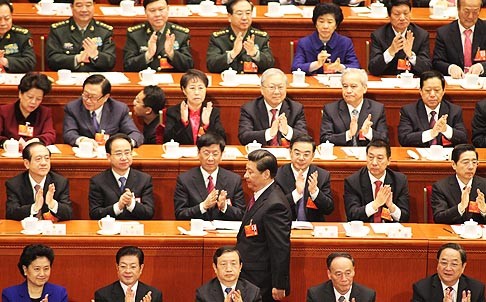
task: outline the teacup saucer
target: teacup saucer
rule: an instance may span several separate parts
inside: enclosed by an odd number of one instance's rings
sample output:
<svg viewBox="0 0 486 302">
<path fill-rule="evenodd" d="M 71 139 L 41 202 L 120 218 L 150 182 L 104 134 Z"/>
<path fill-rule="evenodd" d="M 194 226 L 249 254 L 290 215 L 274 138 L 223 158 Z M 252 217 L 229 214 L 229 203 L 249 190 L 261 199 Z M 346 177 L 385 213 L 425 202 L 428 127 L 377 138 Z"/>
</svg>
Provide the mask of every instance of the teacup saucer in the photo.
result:
<svg viewBox="0 0 486 302">
<path fill-rule="evenodd" d="M 199 14 L 198 12 L 199 16 L 206 17 L 214 17 L 218 15 L 216 12 L 199 12 Z"/>
<path fill-rule="evenodd" d="M 134 11 L 123 11 L 123 9 L 120 13 L 121 16 L 136 16 L 136 12 Z"/>
<path fill-rule="evenodd" d="M 21 233 L 25 235 L 38 235 L 42 233 L 42 231 L 40 230 L 21 230 Z"/>
<path fill-rule="evenodd" d="M 76 79 L 74 78 L 69 78 L 71 79 L 63 80 L 58 80 L 57 79 L 56 84 L 61 85 L 74 85 L 76 83 Z"/>
<path fill-rule="evenodd" d="M 5 152 L 1 154 L 1 156 L 11 158 L 18 158 L 22 156 L 22 153 L 19 152 L 15 154 L 14 152 L 14 154 L 10 154 L 10 153 Z"/>
<path fill-rule="evenodd" d="M 156 82 L 151 82 L 141 81 L 137 83 L 142 86 L 155 86 L 159 84 Z"/>
<path fill-rule="evenodd" d="M 110 231 L 108 231 L 100 229 L 100 231 L 99 229 L 96 233 L 99 235 L 115 235 L 119 233 L 120 232 L 116 230 Z"/>
<path fill-rule="evenodd" d="M 346 231 L 346 236 L 351 237 L 363 237 L 367 236 L 370 231 L 370 228 L 364 225 L 360 232 L 356 233 L 351 233 L 351 231 L 347 232 Z"/>
<path fill-rule="evenodd" d="M 92 158 L 94 158 L 98 155 L 94 153 L 89 155 L 80 153 L 75 153 L 75 157 L 80 158 L 88 158 L 86 159 Z"/>
<path fill-rule="evenodd" d="M 178 159 L 182 157 L 182 155 L 180 154 L 173 154 L 175 155 L 169 154 L 162 154 L 162 157 L 166 159 Z"/>
<path fill-rule="evenodd" d="M 447 160 L 447 157 L 445 156 L 438 157 L 434 156 L 430 156 L 430 154 L 427 158 L 428 160 L 433 161 L 443 161 Z"/>
<path fill-rule="evenodd" d="M 50 11 L 38 10 L 38 14 L 41 15 L 55 15 L 56 13 L 56 11 L 54 10 Z"/>
<path fill-rule="evenodd" d="M 437 15 L 430 15 L 429 18 L 435 20 L 444 20 L 449 19 L 449 16 L 445 15 L 441 16 Z"/>
<path fill-rule="evenodd" d="M 319 159 L 324 160 L 333 160 L 337 159 L 337 156 L 336 155 L 332 155 L 331 157 L 324 156 L 320 156 Z"/>
<path fill-rule="evenodd" d="M 285 15 L 282 13 L 278 13 L 278 14 L 266 12 L 265 14 L 264 12 L 264 16 L 274 18 L 282 17 Z"/>
<path fill-rule="evenodd" d="M 290 83 L 290 86 L 293 87 L 308 87 L 311 85 L 308 83 Z"/>
<path fill-rule="evenodd" d="M 482 84 L 481 83 L 477 83 L 477 85 L 473 86 L 466 85 L 465 83 L 461 83 L 460 87 L 461 86 L 464 89 L 480 89 L 482 88 Z"/>
<path fill-rule="evenodd" d="M 220 82 L 219 85 L 227 87 L 234 87 L 238 86 L 238 83 L 234 82 Z"/>
<path fill-rule="evenodd" d="M 480 227 L 478 227 L 477 232 L 476 234 L 463 234 L 465 233 L 460 234 L 460 237 L 464 239 L 477 239 L 481 238 L 483 234 L 482 233 L 482 228 Z"/>
</svg>

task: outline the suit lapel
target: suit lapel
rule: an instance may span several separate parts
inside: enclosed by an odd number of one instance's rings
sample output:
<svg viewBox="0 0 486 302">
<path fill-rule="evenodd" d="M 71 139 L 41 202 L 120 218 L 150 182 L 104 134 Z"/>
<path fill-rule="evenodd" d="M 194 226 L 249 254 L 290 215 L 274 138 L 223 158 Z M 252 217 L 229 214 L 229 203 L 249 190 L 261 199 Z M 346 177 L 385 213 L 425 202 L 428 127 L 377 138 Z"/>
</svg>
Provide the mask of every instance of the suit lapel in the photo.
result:
<svg viewBox="0 0 486 302">
<path fill-rule="evenodd" d="M 360 129 L 364 122 L 367 118 L 369 113 L 370 113 L 370 109 L 371 105 L 369 101 L 368 100 L 364 98 L 363 101 L 363 103 L 361 109 L 359 113 L 358 120 L 358 129 Z"/>
<path fill-rule="evenodd" d="M 92 134 L 94 138 L 94 136 L 96 133 L 96 131 L 93 124 L 91 115 L 90 111 L 85 108 L 81 100 L 79 104 L 79 111 L 81 115 L 81 121 L 82 119 L 85 123 L 85 128 L 89 130 L 90 134 Z"/>
<path fill-rule="evenodd" d="M 192 184 L 199 194 L 200 200 L 204 200 L 207 196 L 208 195 L 207 191 L 207 187 L 205 186 L 206 180 L 204 179 L 201 171 L 198 167 L 192 178 Z M 219 178 L 218 176 L 218 180 L 219 182 Z"/>
<path fill-rule="evenodd" d="M 361 295 L 360 290 L 356 285 L 354 282 L 352 288 L 350 295 L 350 301 L 353 298 L 355 298 L 356 301 L 361 301 Z"/>
<path fill-rule="evenodd" d="M 115 195 L 119 197 L 121 195 L 120 188 L 120 184 L 118 180 L 115 177 L 112 170 L 108 168 L 107 173 L 107 178 L 108 186 L 112 189 L 115 194 Z M 125 187 L 130 188 L 128 185 L 128 180 L 130 177 L 131 171 L 130 171 Z"/>
<path fill-rule="evenodd" d="M 266 129 L 270 127 L 271 126 L 268 117 L 269 116 L 266 109 L 263 97 L 260 97 L 256 102 L 256 111 L 257 109 L 256 116 L 256 124 L 258 124 L 258 127 L 254 127 L 254 129 Z"/>
<path fill-rule="evenodd" d="M 257 212 L 259 208 L 263 206 L 265 201 L 270 193 L 273 189 L 275 183 L 272 183 L 260 196 L 255 202 L 251 209 L 246 211 L 242 220 L 242 224 L 243 226 L 248 224 L 255 213 L 256 212 Z"/>
<path fill-rule="evenodd" d="M 221 286 L 217 278 L 216 281 L 212 284 L 215 286 L 211 286 L 211 289 L 210 296 L 213 298 L 209 300 L 211 301 L 218 302 L 220 301 L 223 302 L 224 300 L 224 294 L 223 294 Z"/>
<path fill-rule="evenodd" d="M 364 198 L 363 202 L 369 201 L 370 200 L 374 200 L 373 187 L 372 189 L 371 181 L 368 174 L 368 170 L 367 169 L 363 169 L 363 173 L 361 173 L 360 178 L 361 190 Z"/>
<path fill-rule="evenodd" d="M 118 280 L 113 284 L 112 288 L 111 297 L 115 299 L 112 300 L 117 301 L 124 301 L 125 295 L 123 290 Z"/>
<path fill-rule="evenodd" d="M 101 119 L 100 122 L 100 130 L 106 130 L 110 127 L 107 126 L 114 124 L 112 122 L 112 116 L 113 118 L 112 111 L 112 101 L 109 99 L 108 99 L 103 106 Z"/>
<path fill-rule="evenodd" d="M 454 41 L 462 41 L 461 34 L 459 29 L 459 25 L 457 20 L 456 20 L 451 27 L 451 40 Z M 455 52 L 458 56 L 459 61 L 461 66 L 464 66 L 464 56 L 462 43 L 453 43 L 453 45 L 449 45 L 448 47 L 453 47 L 457 50 Z"/>
<path fill-rule="evenodd" d="M 32 186 L 30 182 L 29 176 L 29 172 L 27 171 L 26 171 L 23 178 L 24 186 L 24 187 L 28 189 L 23 193 L 27 201 L 31 201 L 33 203 L 35 202 L 34 197 Z"/>
<path fill-rule="evenodd" d="M 338 106 L 339 116 L 341 120 L 342 124 L 341 128 L 344 129 L 348 129 L 351 119 L 348 108 L 344 100 L 341 99 L 339 102 Z"/>
<path fill-rule="evenodd" d="M 444 296 L 443 295 L 442 285 L 437 275 L 436 274 L 433 278 L 432 285 L 431 298 L 431 302 L 439 302 L 443 301 Z"/>
<path fill-rule="evenodd" d="M 430 125 L 429 118 L 426 111 L 424 102 L 420 99 L 417 104 L 417 108 L 416 108 L 418 115 L 418 119 L 421 126 L 421 129 L 427 130 L 430 129 Z"/>
</svg>

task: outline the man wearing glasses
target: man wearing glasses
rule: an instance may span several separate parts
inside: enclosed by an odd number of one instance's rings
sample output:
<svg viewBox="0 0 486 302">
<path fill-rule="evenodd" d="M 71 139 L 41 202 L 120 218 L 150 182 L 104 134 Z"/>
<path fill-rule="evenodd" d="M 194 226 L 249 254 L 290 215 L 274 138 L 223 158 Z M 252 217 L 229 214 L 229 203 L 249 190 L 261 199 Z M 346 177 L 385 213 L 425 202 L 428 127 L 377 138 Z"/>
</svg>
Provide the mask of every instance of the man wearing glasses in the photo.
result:
<svg viewBox="0 0 486 302">
<path fill-rule="evenodd" d="M 307 134 L 307 127 L 303 109 L 303 105 L 288 98 L 286 94 L 287 78 L 285 74 L 280 69 L 272 68 L 265 71 L 261 77 L 261 91 L 262 95 L 255 100 L 245 104 L 241 107 L 238 134 L 239 141 L 243 145 L 256 141 L 265 146 L 288 146 L 291 139 L 295 136 L 303 134 Z"/>
<path fill-rule="evenodd" d="M 109 138 L 105 145 L 108 160 L 112 167 L 91 178 L 90 183 L 89 198 L 90 219 L 100 219 L 108 215 L 117 219 L 126 220 L 147 220 L 152 219 L 154 212 L 152 177 L 145 173 L 131 168 L 132 162 L 132 152 L 133 148 L 130 138 L 124 134 L 115 134 Z"/>
<path fill-rule="evenodd" d="M 210 132 L 200 137 L 197 141 L 198 153 L 198 157 L 201 165 L 190 170 L 178 176 L 174 198 L 175 217 L 179 220 L 199 219 L 210 220 L 241 220 L 245 210 L 245 203 L 243 194 L 241 177 L 238 175 L 219 166 L 225 146 L 225 140 L 218 135 Z"/>
<path fill-rule="evenodd" d="M 478 155 L 474 146 L 467 144 L 461 144 L 454 147 L 451 156 L 452 166 L 456 173 L 433 184 L 431 202 L 434 220 L 436 223 L 449 224 L 460 224 L 471 219 L 482 224 L 486 223 L 486 206 L 484 194 L 486 191 L 486 179 L 475 175 L 478 164 Z"/>
<path fill-rule="evenodd" d="M 111 89 L 111 84 L 104 76 L 97 74 L 88 77 L 83 84 L 83 91 L 82 96 L 78 99 L 70 102 L 65 106 L 64 111 L 63 138 L 65 143 L 75 146 L 85 141 L 91 142 L 96 152 L 99 143 L 103 144 L 106 138 L 110 135 L 118 133 L 123 133 L 129 136 L 133 147 L 137 147 L 143 144 L 144 138 L 142 134 L 135 125 L 132 119 L 129 115 L 129 109 L 127 105 L 121 102 L 115 100 L 110 97 Z"/>
</svg>

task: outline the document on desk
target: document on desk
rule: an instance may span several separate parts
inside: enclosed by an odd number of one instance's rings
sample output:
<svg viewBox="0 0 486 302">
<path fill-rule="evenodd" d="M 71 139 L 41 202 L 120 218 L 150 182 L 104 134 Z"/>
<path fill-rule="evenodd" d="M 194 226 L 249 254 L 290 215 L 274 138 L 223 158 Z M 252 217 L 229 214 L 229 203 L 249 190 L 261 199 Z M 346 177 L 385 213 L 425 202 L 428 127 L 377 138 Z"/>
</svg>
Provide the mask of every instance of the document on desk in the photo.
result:
<svg viewBox="0 0 486 302">
<path fill-rule="evenodd" d="M 354 157 L 361 160 L 365 160 L 366 158 L 366 147 L 341 147 L 342 150 L 347 156 Z"/>
<path fill-rule="evenodd" d="M 231 221 L 217 220 L 213 220 L 212 223 L 216 230 L 228 230 L 239 231 L 242 222 L 240 221 Z"/>
<path fill-rule="evenodd" d="M 47 148 L 50 152 L 52 154 L 60 154 L 62 153 L 59 148 L 55 145 L 48 145 Z"/>
<path fill-rule="evenodd" d="M 126 75 L 122 72 L 90 72 L 89 75 L 100 74 L 110 81 L 111 85 L 129 84 L 131 82 L 130 81 Z"/>
<path fill-rule="evenodd" d="M 379 234 L 388 234 L 389 229 L 392 228 L 403 228 L 403 225 L 399 223 L 370 223 L 371 228 L 372 228 L 374 233 Z"/>
<path fill-rule="evenodd" d="M 307 230 L 312 230 L 313 228 L 313 226 L 311 222 L 305 221 L 292 221 L 291 227 L 292 229 Z"/>
</svg>

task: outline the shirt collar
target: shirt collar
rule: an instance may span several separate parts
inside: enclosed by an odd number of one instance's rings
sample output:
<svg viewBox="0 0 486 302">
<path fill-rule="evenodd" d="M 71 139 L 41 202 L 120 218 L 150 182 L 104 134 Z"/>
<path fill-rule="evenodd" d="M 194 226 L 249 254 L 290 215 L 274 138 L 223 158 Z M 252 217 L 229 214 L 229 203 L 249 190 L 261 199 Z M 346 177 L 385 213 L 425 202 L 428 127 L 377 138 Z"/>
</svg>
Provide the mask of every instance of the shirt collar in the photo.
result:
<svg viewBox="0 0 486 302">
<path fill-rule="evenodd" d="M 431 112 L 434 111 L 436 112 L 436 115 L 437 119 L 440 118 L 439 115 L 441 103 L 439 103 L 435 109 L 433 109 L 429 108 L 424 102 L 425 109 L 428 117 L 429 117 Z"/>
<path fill-rule="evenodd" d="M 467 30 L 467 28 L 463 27 L 459 20 L 458 19 L 458 23 L 460 34 L 463 35 L 465 30 Z M 472 26 L 468 29 L 471 29 L 472 33 L 473 34 L 474 34 L 475 26 L 475 25 Z"/>
<path fill-rule="evenodd" d="M 277 109 L 277 113 L 280 113 L 280 108 L 281 110 L 282 103 L 281 103 L 274 108 L 272 108 L 264 99 L 264 102 L 266 109 L 267 112 L 270 112 L 271 109 Z"/>
<path fill-rule="evenodd" d="M 112 172 L 116 180 L 118 181 L 120 177 L 125 177 L 127 180 L 129 175 L 130 169 L 129 167 L 127 171 L 124 175 L 120 175 L 117 173 L 112 169 Z"/>
<path fill-rule="evenodd" d="M 368 173 L 371 183 L 373 184 L 377 181 L 381 181 L 382 184 L 384 184 L 384 181 L 386 177 L 386 169 L 385 172 L 381 178 L 379 178 L 379 179 L 375 177 L 368 171 Z"/>
<path fill-rule="evenodd" d="M 346 103 L 350 116 L 352 116 L 352 112 L 355 108 L 358 112 L 359 115 L 359 111 L 360 112 L 362 108 L 364 98 L 357 107 L 353 107 L 353 106 L 347 103 Z"/>
<path fill-rule="evenodd" d="M 40 183 L 38 183 L 34 180 L 30 174 L 29 172 L 29 178 L 31 185 L 34 190 L 35 185 L 39 184 L 41 188 L 44 188 L 44 184 L 45 184 L 46 177 L 43 178 Z"/>
<path fill-rule="evenodd" d="M 120 281 L 119 281 L 125 295 L 126 297 L 126 294 L 128 287 L 127 285 Z M 135 296 L 137 291 L 138 285 L 138 279 L 133 286 L 131 288 L 132 290 L 135 294 Z"/>
<path fill-rule="evenodd" d="M 255 201 L 258 200 L 258 199 L 267 188 L 274 183 L 274 182 L 273 178 L 272 181 L 267 185 L 263 188 L 258 191 L 254 192 L 254 199 Z"/>
<path fill-rule="evenodd" d="M 336 300 L 336 302 L 339 298 L 339 297 L 343 296 L 345 297 L 345 301 L 350 301 L 350 294 L 352 290 L 352 285 L 350 288 L 347 292 L 343 295 L 338 292 L 334 286 L 333 287 L 334 292 Z"/>
<path fill-rule="evenodd" d="M 298 175 L 300 171 L 300 170 L 295 169 L 292 163 L 290 165 L 294 175 L 294 179 L 297 179 Z M 309 167 L 308 167 L 303 171 L 303 175 L 304 179 L 307 179 L 307 175 L 309 170 Z"/>
<path fill-rule="evenodd" d="M 464 190 L 464 187 L 472 187 L 472 183 L 473 179 L 472 177 L 467 184 L 464 184 L 458 177 L 456 173 L 456 179 L 458 183 L 461 190 L 461 191 Z"/>
<path fill-rule="evenodd" d="M 219 171 L 219 167 L 215 168 L 217 169 L 210 174 L 200 166 L 200 170 L 202 174 L 204 180 L 206 183 L 206 181 L 211 174 L 213 181 L 214 184 L 216 184 L 217 176 Z"/>
</svg>

